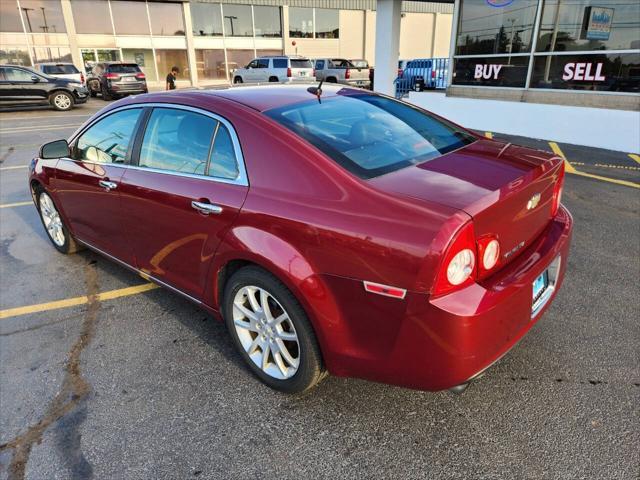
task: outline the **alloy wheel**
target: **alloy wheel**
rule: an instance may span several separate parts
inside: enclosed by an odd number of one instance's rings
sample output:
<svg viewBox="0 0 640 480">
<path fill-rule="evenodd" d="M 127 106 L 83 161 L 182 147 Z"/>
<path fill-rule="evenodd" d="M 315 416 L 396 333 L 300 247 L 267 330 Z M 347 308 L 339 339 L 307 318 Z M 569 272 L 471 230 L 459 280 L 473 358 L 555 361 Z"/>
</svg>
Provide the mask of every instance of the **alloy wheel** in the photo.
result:
<svg viewBox="0 0 640 480">
<path fill-rule="evenodd" d="M 39 196 L 40 213 L 47 232 L 52 240 L 57 246 L 62 247 L 65 243 L 65 236 L 61 218 L 50 197 L 47 193 L 43 192 Z"/>
<path fill-rule="evenodd" d="M 281 380 L 291 378 L 297 371 L 300 364 L 300 345 L 296 331 L 289 315 L 277 300 L 265 289 L 255 286 L 244 286 L 236 293 L 233 303 L 233 321 L 237 335 L 245 351 L 254 364 L 270 377 Z"/>
<path fill-rule="evenodd" d="M 71 105 L 71 100 L 68 95 L 64 94 L 57 94 L 54 98 L 54 103 L 56 107 L 62 110 L 70 109 Z"/>
</svg>

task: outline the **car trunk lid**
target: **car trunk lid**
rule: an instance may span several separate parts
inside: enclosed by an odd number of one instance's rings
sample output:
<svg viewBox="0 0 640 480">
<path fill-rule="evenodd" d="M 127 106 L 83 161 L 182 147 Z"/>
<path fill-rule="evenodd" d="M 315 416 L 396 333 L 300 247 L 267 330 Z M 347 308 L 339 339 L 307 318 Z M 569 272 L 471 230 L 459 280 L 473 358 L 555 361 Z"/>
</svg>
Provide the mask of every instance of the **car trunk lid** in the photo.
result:
<svg viewBox="0 0 640 480">
<path fill-rule="evenodd" d="M 480 140 L 461 149 L 415 166 L 402 169 L 370 180 L 371 184 L 381 189 L 442 204 L 462 210 L 473 218 L 476 239 L 486 235 L 494 235 L 498 237 L 501 247 L 501 261 L 504 265 L 541 233 L 550 221 L 554 187 L 560 173 L 561 159 L 548 153 L 496 141 Z"/>
</svg>

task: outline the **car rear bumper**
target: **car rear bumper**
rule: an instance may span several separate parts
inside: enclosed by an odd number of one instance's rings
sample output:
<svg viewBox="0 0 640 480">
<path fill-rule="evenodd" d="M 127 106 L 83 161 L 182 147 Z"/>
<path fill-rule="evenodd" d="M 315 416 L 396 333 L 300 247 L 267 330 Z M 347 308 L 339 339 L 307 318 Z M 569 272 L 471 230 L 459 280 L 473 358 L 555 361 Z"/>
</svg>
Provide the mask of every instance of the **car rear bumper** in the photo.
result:
<svg viewBox="0 0 640 480">
<path fill-rule="evenodd" d="M 430 298 L 425 294 L 408 292 L 403 301 L 365 293 L 361 283 L 349 289 L 344 283 L 332 291 L 353 329 L 342 337 L 349 340 L 334 359 L 330 352 L 327 363 L 331 372 L 340 375 L 351 376 L 423 390 L 442 390 L 462 384 L 481 373 L 508 352 L 534 325 L 552 302 L 562 284 L 567 264 L 573 221 L 568 211 L 562 207 L 556 217 L 539 237 L 509 265 L 488 279 L 439 298 Z M 559 264 L 554 287 L 545 303 L 532 314 L 533 301 L 532 292 L 533 281 L 558 259 Z M 364 328 L 369 329 L 363 336 L 357 333 Z"/>
<path fill-rule="evenodd" d="M 80 104 L 84 103 L 88 100 L 89 96 L 89 91 L 85 88 L 81 88 L 83 89 L 78 89 L 74 90 L 74 100 L 76 104 Z"/>
<path fill-rule="evenodd" d="M 146 93 L 148 90 L 146 83 L 135 82 L 129 83 L 121 82 L 123 83 L 111 83 L 110 90 L 114 93 L 128 94 L 131 93 Z"/>
</svg>

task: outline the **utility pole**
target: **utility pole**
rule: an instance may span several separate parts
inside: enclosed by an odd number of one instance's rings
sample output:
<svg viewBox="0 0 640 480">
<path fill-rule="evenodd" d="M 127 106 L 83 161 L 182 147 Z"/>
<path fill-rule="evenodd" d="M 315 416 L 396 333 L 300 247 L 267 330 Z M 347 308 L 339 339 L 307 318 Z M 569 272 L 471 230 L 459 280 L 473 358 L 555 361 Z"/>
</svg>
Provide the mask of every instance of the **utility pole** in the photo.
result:
<svg viewBox="0 0 640 480">
<path fill-rule="evenodd" d="M 234 25 L 233 21 L 238 19 L 237 18 L 239 17 L 230 15 L 228 16 L 224 16 L 224 18 L 229 19 L 230 23 L 231 31 L 231 36 L 235 36 L 234 33 Z"/>
<path fill-rule="evenodd" d="M 21 10 L 24 11 L 27 22 L 27 24 L 29 28 L 29 32 L 31 33 L 33 32 L 29 16 L 29 11 L 33 11 L 34 10 L 33 8 L 21 7 Z"/>
</svg>

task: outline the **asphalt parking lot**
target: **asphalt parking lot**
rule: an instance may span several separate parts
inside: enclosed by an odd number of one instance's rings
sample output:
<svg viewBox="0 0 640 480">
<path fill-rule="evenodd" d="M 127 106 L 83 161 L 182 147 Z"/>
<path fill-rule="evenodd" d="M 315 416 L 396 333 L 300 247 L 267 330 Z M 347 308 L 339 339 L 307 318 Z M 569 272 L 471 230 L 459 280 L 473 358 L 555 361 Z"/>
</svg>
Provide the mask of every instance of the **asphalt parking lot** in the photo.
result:
<svg viewBox="0 0 640 480">
<path fill-rule="evenodd" d="M 222 325 L 176 294 L 150 286 L 131 272 L 87 250 L 72 256 L 61 255 L 51 246 L 28 195 L 26 165 L 42 143 L 68 136 L 85 120 L 106 103 L 96 98 L 66 114 L 43 109 L 0 111 L 0 478 L 17 479 L 361 478 L 546 479 L 638 479 L 640 468 L 640 226 L 640 156 L 526 139 L 512 139 L 538 148 L 557 149 L 570 163 L 563 200 L 575 218 L 573 245 L 565 283 L 551 308 L 533 330 L 504 358 L 461 395 L 412 391 L 358 380 L 328 377 L 317 389 L 301 397 L 290 397 L 271 391 L 256 380 L 243 365 Z"/>
</svg>

